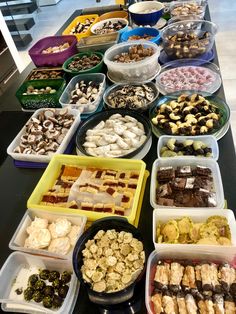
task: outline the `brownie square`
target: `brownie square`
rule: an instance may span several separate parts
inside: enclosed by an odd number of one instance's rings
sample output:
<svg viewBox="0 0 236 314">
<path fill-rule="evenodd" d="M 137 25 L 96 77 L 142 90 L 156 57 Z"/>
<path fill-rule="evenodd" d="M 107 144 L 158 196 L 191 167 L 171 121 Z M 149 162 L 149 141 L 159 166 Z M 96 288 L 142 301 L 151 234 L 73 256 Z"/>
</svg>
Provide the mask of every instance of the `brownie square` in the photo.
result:
<svg viewBox="0 0 236 314">
<path fill-rule="evenodd" d="M 165 182 L 170 181 L 175 177 L 175 173 L 173 167 L 169 166 L 171 167 L 160 167 L 160 168 L 157 172 L 157 178 L 158 182 Z"/>
<path fill-rule="evenodd" d="M 185 189 L 186 183 L 186 178 L 175 178 L 171 183 L 172 188 L 176 190 L 181 190 Z"/>
<path fill-rule="evenodd" d="M 173 206 L 174 204 L 174 200 L 172 199 L 165 198 L 159 197 L 161 198 L 157 198 L 157 204 L 165 206 Z"/>
<path fill-rule="evenodd" d="M 188 177 L 192 176 L 192 171 L 190 166 L 184 166 L 180 167 L 177 167 L 176 172 L 176 177 Z"/>
<path fill-rule="evenodd" d="M 195 169 L 195 175 L 200 176 L 202 176 L 207 177 L 211 175 L 212 173 L 211 169 L 208 168 L 203 166 L 197 166 Z"/>
</svg>

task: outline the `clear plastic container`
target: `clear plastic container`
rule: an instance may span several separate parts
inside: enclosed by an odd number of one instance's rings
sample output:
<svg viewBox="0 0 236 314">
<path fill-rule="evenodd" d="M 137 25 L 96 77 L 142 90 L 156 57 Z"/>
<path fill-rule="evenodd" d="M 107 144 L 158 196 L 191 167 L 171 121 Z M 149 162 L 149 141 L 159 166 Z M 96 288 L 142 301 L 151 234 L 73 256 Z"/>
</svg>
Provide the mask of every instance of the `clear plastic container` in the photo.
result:
<svg viewBox="0 0 236 314">
<path fill-rule="evenodd" d="M 110 18 L 98 22 L 91 27 L 91 33 L 95 35 L 97 35 L 102 34 L 98 31 L 101 29 L 102 29 L 103 25 L 107 23 L 115 23 L 120 22 L 125 26 L 118 31 L 113 30 L 112 34 L 113 32 L 121 34 L 122 33 L 127 30 L 128 30 L 128 20 L 125 18 Z M 105 33 L 107 34 L 111 33 L 109 32 Z"/>
<path fill-rule="evenodd" d="M 156 234 L 158 222 L 166 223 L 170 220 L 176 219 L 180 219 L 185 217 L 189 217 L 195 223 L 204 223 L 208 217 L 217 215 L 221 216 L 226 217 L 231 231 L 231 236 L 232 246 L 236 246 L 236 223 L 233 211 L 228 209 L 224 210 L 220 209 L 194 210 L 194 208 L 182 209 L 175 209 L 174 214 L 172 210 L 158 208 L 153 211 L 153 243 L 156 250 L 159 250 L 159 248 L 166 248 L 170 249 L 174 248 L 177 250 L 190 250 L 194 251 L 196 247 L 197 248 L 208 249 L 212 249 L 220 247 L 227 247 L 225 246 L 208 245 L 190 244 L 176 244 L 158 243 Z"/>
<path fill-rule="evenodd" d="M 200 141 L 201 141 L 208 146 L 207 147 L 211 148 L 212 150 L 212 157 L 208 157 L 211 158 L 212 158 L 217 161 L 219 157 L 219 149 L 217 141 L 215 137 L 210 135 L 196 136 L 173 136 L 163 135 L 159 138 L 157 148 L 157 153 L 158 159 L 163 158 L 169 158 L 167 157 L 162 157 L 161 155 L 161 151 L 162 147 L 166 145 L 169 139 L 174 138 L 177 142 L 181 142 L 181 143 L 187 140 Z M 196 156 L 189 156 L 183 155 L 185 156 L 175 156 L 178 158 L 196 158 Z"/>
<path fill-rule="evenodd" d="M 160 32 L 163 42 L 163 48 L 166 53 L 169 57 L 173 59 L 194 58 L 199 57 L 210 51 L 212 49 L 217 31 L 217 26 L 213 23 L 208 21 L 200 20 L 187 20 L 170 24 L 161 30 Z M 173 39 L 178 33 L 186 37 L 180 41 L 176 41 L 177 38 Z M 193 36 L 194 34 L 195 38 L 190 40 L 189 38 Z"/>
<path fill-rule="evenodd" d="M 170 6 L 170 13 L 171 17 L 187 16 L 191 15 L 195 15 L 199 18 L 197 19 L 203 19 L 204 17 L 207 4 L 207 1 L 205 0 L 186 0 L 184 1 L 173 1 Z M 186 10 L 186 6 L 189 7 L 189 10 Z"/>
<path fill-rule="evenodd" d="M 235 267 L 236 247 L 229 247 L 231 248 L 223 247 L 212 247 L 212 249 L 203 249 L 195 247 L 195 250 L 188 250 L 184 249 L 180 250 L 172 248 L 159 248 L 158 251 L 153 251 L 149 256 L 147 264 L 146 276 L 145 291 L 145 302 L 148 314 L 155 314 L 151 299 L 154 289 L 154 283 L 155 269 L 158 261 L 167 259 L 168 260 L 179 260 L 177 259 L 183 260 L 183 259 L 190 262 L 193 261 L 215 262 L 224 263 L 226 262 L 230 264 Z"/>
<path fill-rule="evenodd" d="M 205 92 L 213 94 L 220 88 L 222 82 L 219 67 L 213 63 L 209 62 L 205 62 L 202 64 L 203 60 L 193 59 L 180 59 L 173 61 L 169 62 L 162 66 L 159 74 L 156 78 L 156 83 L 158 88 L 160 92 L 164 95 L 177 92 L 183 90 L 196 90 L 201 92 Z"/>
<path fill-rule="evenodd" d="M 160 70 L 160 66 L 158 62 L 158 58 L 160 53 L 160 48 L 156 44 L 146 41 L 133 41 L 131 42 L 126 42 L 115 45 L 106 51 L 104 57 L 104 62 L 108 68 L 108 74 L 112 81 L 119 83 L 143 83 L 152 80 L 158 74 Z M 129 63 L 122 63 L 113 61 L 115 56 L 124 52 L 128 52 L 130 47 L 142 44 L 146 48 L 151 48 L 155 51 L 153 55 L 142 60 L 137 62 Z"/>
<path fill-rule="evenodd" d="M 26 126 L 24 126 L 15 138 L 8 147 L 7 150 L 8 155 L 10 155 L 13 159 L 22 161 L 33 162 L 47 163 L 51 160 L 52 156 L 46 155 L 39 155 L 15 153 L 14 150 L 20 143 L 21 141 L 21 136 L 25 134 L 25 132 Z M 64 138 L 62 142 L 59 146 L 55 154 L 62 154 L 66 149 L 78 127 L 81 121 L 80 114 L 78 110 L 72 109 L 69 108 L 69 112 L 68 113 L 74 115 L 75 119 L 69 130 Z M 31 117 L 27 122 L 26 125 L 33 118 L 37 118 L 41 112 L 43 112 L 46 108 L 44 109 L 38 109 Z M 56 109 L 59 111 L 62 109 Z"/>
<path fill-rule="evenodd" d="M 108 49 L 114 45 L 118 43 L 120 35 L 118 34 L 120 33 L 114 32 L 116 33 L 112 33 L 103 35 L 96 35 L 83 38 L 80 39 L 77 44 L 77 48 L 79 52 L 96 51 L 104 52 Z"/>
<path fill-rule="evenodd" d="M 158 167 L 165 167 L 172 166 L 175 168 L 178 166 L 185 166 L 189 165 L 189 166 L 193 167 L 198 165 L 210 168 L 212 172 L 213 182 L 215 192 L 216 196 L 216 207 L 208 207 L 204 208 L 198 207 L 194 208 L 194 210 L 204 209 L 205 210 L 216 208 L 223 209 L 225 204 L 223 187 L 222 182 L 221 175 L 218 163 L 214 160 L 209 158 L 197 158 L 199 157 L 191 158 L 187 158 L 184 157 L 180 158 L 166 158 L 156 159 L 153 164 L 151 176 L 150 197 L 150 203 L 153 208 L 166 208 L 175 209 L 179 207 L 173 206 L 163 206 L 156 203 L 156 189 L 158 185 L 157 178 L 156 179 Z"/>
<path fill-rule="evenodd" d="M 71 261 L 61 260 L 52 258 L 35 256 L 21 252 L 13 252 L 7 259 L 1 269 L 0 274 L 0 279 L 1 283 L 0 288 L 0 301 L 2 304 L 2 309 L 8 311 L 14 310 L 14 312 L 29 313 L 39 313 L 54 314 L 52 313 L 62 314 L 67 313 L 72 311 L 76 300 L 78 295 L 78 281 L 72 267 Z M 19 273 L 22 268 L 32 268 L 34 267 L 40 269 L 46 268 L 50 270 L 56 270 L 61 272 L 66 270 L 72 272 L 72 274 L 68 292 L 66 297 L 62 305 L 59 309 L 55 310 L 45 308 L 40 304 L 33 301 L 27 302 L 21 299 L 20 297 L 23 299 L 23 293 L 19 298 L 18 300 L 10 297 L 10 293 L 13 285 Z M 28 275 L 21 279 L 21 285 L 24 289 L 27 287 Z"/>
<path fill-rule="evenodd" d="M 9 247 L 11 250 L 15 250 L 33 254 L 38 255 L 42 255 L 50 257 L 65 259 L 71 259 L 73 250 L 72 245 L 67 255 L 58 254 L 50 252 L 46 249 L 32 249 L 24 247 L 25 240 L 28 236 L 26 230 L 34 219 L 35 217 L 47 219 L 49 223 L 55 222 L 56 218 L 65 218 L 69 221 L 74 225 L 80 226 L 80 231 L 78 235 L 77 241 L 85 229 L 86 220 L 87 222 L 87 217 L 82 215 L 74 214 L 61 214 L 52 212 L 42 211 L 34 209 L 28 209 L 24 215 L 13 236 L 9 243 Z"/>
<path fill-rule="evenodd" d="M 61 96 L 59 100 L 60 104 L 64 107 L 70 106 L 68 107 L 79 110 L 82 113 L 91 113 L 96 111 L 99 104 L 102 98 L 102 96 L 105 90 L 106 84 L 106 77 L 104 74 L 100 73 L 94 73 L 89 74 L 83 74 L 73 77 L 68 84 Z M 75 88 L 76 83 L 80 82 L 81 81 L 85 81 L 86 83 L 92 81 L 96 82 L 98 84 L 102 84 L 100 91 L 97 96 L 96 100 L 87 104 L 87 105 L 83 107 L 79 105 L 75 104 L 69 104 L 71 97 L 71 93 Z"/>
</svg>

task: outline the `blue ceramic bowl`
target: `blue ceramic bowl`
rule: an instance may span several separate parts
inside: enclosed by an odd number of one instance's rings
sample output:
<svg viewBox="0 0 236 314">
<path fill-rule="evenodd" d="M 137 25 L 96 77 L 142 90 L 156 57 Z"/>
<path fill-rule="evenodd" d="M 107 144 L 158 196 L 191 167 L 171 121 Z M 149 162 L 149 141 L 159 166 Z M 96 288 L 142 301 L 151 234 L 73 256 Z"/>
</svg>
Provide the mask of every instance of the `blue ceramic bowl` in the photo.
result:
<svg viewBox="0 0 236 314">
<path fill-rule="evenodd" d="M 160 2 L 154 1 L 141 1 L 143 2 L 139 2 L 135 3 L 128 8 L 129 13 L 133 22 L 137 25 L 143 25 L 143 26 L 147 25 L 154 26 L 158 21 L 162 15 L 164 7 L 164 4 Z"/>
<path fill-rule="evenodd" d="M 129 40 L 129 37 L 134 36 L 140 36 L 149 35 L 154 37 L 148 40 L 157 44 L 161 41 L 161 38 L 158 30 L 154 28 L 144 27 L 140 27 L 132 30 L 123 32 L 121 36 L 121 42 L 124 42 Z"/>
</svg>

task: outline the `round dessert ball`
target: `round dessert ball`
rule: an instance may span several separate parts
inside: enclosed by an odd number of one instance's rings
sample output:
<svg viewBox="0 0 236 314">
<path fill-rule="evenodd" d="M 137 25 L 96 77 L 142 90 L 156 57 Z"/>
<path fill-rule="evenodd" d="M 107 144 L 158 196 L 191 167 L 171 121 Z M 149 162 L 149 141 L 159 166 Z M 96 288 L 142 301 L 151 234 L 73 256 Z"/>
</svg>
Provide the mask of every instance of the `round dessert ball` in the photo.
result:
<svg viewBox="0 0 236 314">
<path fill-rule="evenodd" d="M 60 273 L 57 271 L 51 271 L 48 278 L 49 281 L 52 282 L 56 279 L 58 278 L 59 280 L 60 276 Z"/>
<path fill-rule="evenodd" d="M 40 271 L 39 275 L 40 279 L 45 280 L 47 280 L 49 277 L 50 271 L 46 269 L 44 269 Z"/>
<path fill-rule="evenodd" d="M 40 303 L 43 299 L 43 293 L 41 291 L 37 290 L 38 291 L 35 291 L 33 295 L 33 299 L 35 302 Z"/>
<path fill-rule="evenodd" d="M 62 281 L 60 279 L 56 278 L 52 283 L 52 285 L 57 291 L 62 285 Z"/>
<path fill-rule="evenodd" d="M 46 286 L 43 291 L 45 297 L 46 296 L 53 296 L 54 294 L 54 287 L 52 286 Z"/>
<path fill-rule="evenodd" d="M 61 286 L 58 290 L 58 295 L 63 298 L 65 298 L 68 292 L 69 288 L 67 285 L 65 285 Z"/>
<path fill-rule="evenodd" d="M 24 298 L 26 301 L 30 301 L 32 298 L 35 291 L 32 287 L 29 287 L 25 289 L 24 292 Z"/>
<path fill-rule="evenodd" d="M 33 274 L 29 277 L 28 282 L 28 284 L 33 287 L 34 287 L 35 284 L 38 280 L 39 279 L 37 274 Z"/>
<path fill-rule="evenodd" d="M 61 280 L 63 284 L 69 283 L 71 279 L 71 273 L 67 271 L 64 271 L 61 276 Z"/>
<path fill-rule="evenodd" d="M 43 299 L 43 306 L 46 308 L 51 308 L 52 306 L 52 297 L 50 296 L 45 296 Z"/>
<path fill-rule="evenodd" d="M 44 281 L 43 280 L 39 280 L 35 283 L 34 287 L 36 290 L 40 290 L 40 291 L 44 289 L 46 285 Z"/>
<path fill-rule="evenodd" d="M 54 295 L 53 298 L 52 302 L 52 306 L 55 308 L 57 308 L 61 307 L 62 303 L 63 303 L 63 299 L 59 296 L 58 295 Z"/>
</svg>

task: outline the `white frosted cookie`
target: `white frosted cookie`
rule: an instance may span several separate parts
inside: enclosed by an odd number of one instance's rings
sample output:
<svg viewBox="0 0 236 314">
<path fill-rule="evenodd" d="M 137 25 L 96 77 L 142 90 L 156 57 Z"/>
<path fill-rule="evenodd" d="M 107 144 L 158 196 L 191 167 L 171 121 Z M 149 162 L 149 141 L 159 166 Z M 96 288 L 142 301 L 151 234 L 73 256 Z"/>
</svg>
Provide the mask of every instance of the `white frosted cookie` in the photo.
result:
<svg viewBox="0 0 236 314">
<path fill-rule="evenodd" d="M 43 228 L 45 229 L 36 229 L 30 233 L 30 234 L 26 240 L 24 246 L 25 247 L 33 249 L 42 249 L 47 247 L 50 243 L 51 239 L 51 235 L 49 231 L 50 230 Z"/>
<path fill-rule="evenodd" d="M 70 240 L 71 246 L 74 246 L 76 242 L 81 229 L 81 227 L 76 225 L 73 225 L 71 228 L 71 230 L 68 235 L 68 236 Z"/>
<path fill-rule="evenodd" d="M 61 237 L 65 237 L 71 230 L 71 222 L 69 221 L 65 218 L 57 218 L 56 221 L 49 225 L 49 230 L 51 233 L 52 238 L 55 239 Z"/>
<path fill-rule="evenodd" d="M 48 248 L 48 251 L 51 252 L 63 255 L 66 255 L 69 251 L 71 246 L 70 245 L 70 239 L 67 237 L 60 237 L 62 238 L 57 238 L 52 240 Z"/>
<path fill-rule="evenodd" d="M 26 230 L 28 234 L 29 234 L 35 230 L 38 229 L 46 229 L 48 226 L 48 220 L 46 219 L 35 217 L 31 224 L 30 225 Z"/>
</svg>

